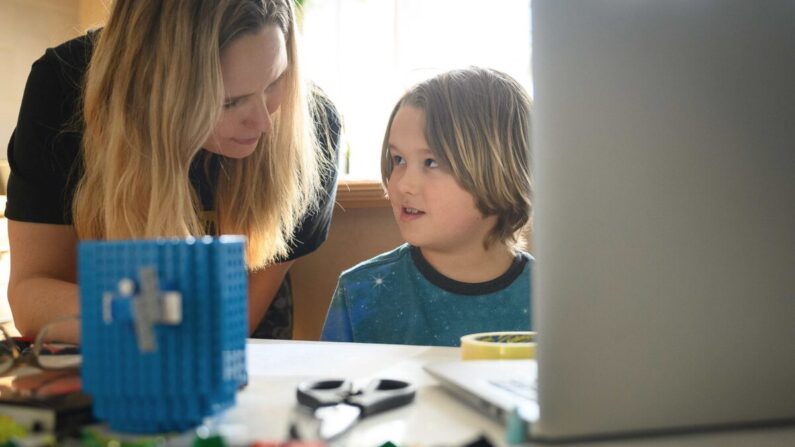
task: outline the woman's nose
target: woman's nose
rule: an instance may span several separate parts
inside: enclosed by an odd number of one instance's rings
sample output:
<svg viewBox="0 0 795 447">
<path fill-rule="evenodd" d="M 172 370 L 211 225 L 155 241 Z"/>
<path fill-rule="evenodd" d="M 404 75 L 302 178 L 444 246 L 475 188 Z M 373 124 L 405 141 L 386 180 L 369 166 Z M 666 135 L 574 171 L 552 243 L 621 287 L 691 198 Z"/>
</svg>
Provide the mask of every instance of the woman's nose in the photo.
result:
<svg viewBox="0 0 795 447">
<path fill-rule="evenodd" d="M 247 117 L 247 121 L 246 124 L 257 129 L 261 133 L 270 133 L 273 127 L 273 123 L 271 115 L 267 107 L 265 95 L 261 99 L 255 101 L 251 111 Z"/>
</svg>

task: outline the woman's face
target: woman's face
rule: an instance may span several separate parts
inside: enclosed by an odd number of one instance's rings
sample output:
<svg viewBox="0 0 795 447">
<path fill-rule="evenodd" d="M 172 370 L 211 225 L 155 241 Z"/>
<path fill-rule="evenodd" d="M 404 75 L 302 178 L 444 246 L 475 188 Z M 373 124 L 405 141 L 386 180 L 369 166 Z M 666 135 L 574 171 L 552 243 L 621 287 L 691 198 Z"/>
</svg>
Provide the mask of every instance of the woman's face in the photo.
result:
<svg viewBox="0 0 795 447">
<path fill-rule="evenodd" d="M 283 79 L 288 66 L 288 61 L 284 35 L 277 26 L 271 25 L 254 34 L 247 34 L 233 41 L 221 52 L 221 64 L 225 96 L 224 107 L 220 120 L 203 146 L 208 151 L 232 158 L 245 158 L 254 151 L 262 135 L 271 132 L 273 124 L 272 116 L 278 109 L 282 101 L 284 85 Z"/>
</svg>

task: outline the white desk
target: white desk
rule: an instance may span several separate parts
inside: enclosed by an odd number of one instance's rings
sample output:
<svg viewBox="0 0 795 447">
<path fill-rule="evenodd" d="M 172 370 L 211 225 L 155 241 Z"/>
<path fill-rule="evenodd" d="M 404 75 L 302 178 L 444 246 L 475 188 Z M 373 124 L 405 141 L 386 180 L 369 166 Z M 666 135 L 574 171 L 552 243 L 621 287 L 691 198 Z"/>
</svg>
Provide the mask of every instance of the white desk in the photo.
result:
<svg viewBox="0 0 795 447">
<path fill-rule="evenodd" d="M 502 427 L 461 404 L 447 395 L 422 369 L 423 364 L 435 361 L 459 359 L 459 350 L 455 348 L 339 343 L 249 340 L 247 353 L 249 384 L 238 396 L 238 404 L 224 419 L 228 421 L 244 421 L 248 435 L 260 440 L 283 440 L 287 433 L 290 413 L 296 403 L 296 387 L 301 380 L 323 378 L 348 378 L 364 382 L 375 377 L 407 380 L 418 387 L 415 403 L 362 421 L 338 444 L 343 445 L 376 447 L 387 441 L 400 445 L 461 445 L 485 432 L 495 439 L 502 439 Z"/>
<path fill-rule="evenodd" d="M 286 341 L 248 340 L 248 357 L 249 385 L 238 396 L 238 405 L 224 416 L 223 420 L 245 432 L 245 436 L 258 440 L 284 440 L 287 433 L 290 414 L 295 405 L 295 388 L 300 381 L 312 378 L 349 378 L 363 382 L 376 377 L 409 380 L 419 388 L 414 404 L 363 420 L 352 431 L 334 445 L 375 447 L 389 441 L 401 446 L 411 445 L 432 446 L 460 446 L 484 433 L 495 444 L 504 445 L 503 427 L 446 394 L 422 368 L 425 363 L 459 358 L 459 349 L 453 348 Z M 709 446 L 736 447 L 755 446 L 795 446 L 795 428 L 726 432 L 588 444 L 601 447 L 617 446 L 624 447 L 637 445 L 650 447 Z"/>
</svg>

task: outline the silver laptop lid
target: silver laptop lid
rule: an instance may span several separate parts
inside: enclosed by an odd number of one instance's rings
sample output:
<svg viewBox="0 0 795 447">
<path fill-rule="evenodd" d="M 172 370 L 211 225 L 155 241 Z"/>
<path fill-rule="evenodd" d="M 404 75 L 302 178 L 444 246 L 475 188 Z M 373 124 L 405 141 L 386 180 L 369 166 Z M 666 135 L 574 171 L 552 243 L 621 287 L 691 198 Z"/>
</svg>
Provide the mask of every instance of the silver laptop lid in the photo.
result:
<svg viewBox="0 0 795 447">
<path fill-rule="evenodd" d="M 533 2 L 534 136 L 536 191 L 534 241 L 534 313 L 538 339 L 540 421 L 533 430 L 547 438 L 770 422 L 795 418 L 795 224 L 795 2 L 734 0 L 664 1 L 586 1 L 537 0 Z"/>
<path fill-rule="evenodd" d="M 466 361 L 455 361 L 437 362 L 424 365 L 423 369 L 436 379 L 446 389 L 481 412 L 503 423 L 507 422 L 507 418 L 514 409 L 519 410 L 519 416 L 528 421 L 538 420 L 538 411 L 536 381 L 537 363 L 532 360 L 468 360 Z"/>
</svg>

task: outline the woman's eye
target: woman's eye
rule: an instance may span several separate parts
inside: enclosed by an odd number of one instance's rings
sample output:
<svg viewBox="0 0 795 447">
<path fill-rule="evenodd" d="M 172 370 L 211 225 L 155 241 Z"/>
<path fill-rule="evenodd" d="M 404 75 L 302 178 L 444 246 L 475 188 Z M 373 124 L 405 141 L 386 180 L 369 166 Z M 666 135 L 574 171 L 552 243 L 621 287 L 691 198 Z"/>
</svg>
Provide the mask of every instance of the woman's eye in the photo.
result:
<svg viewBox="0 0 795 447">
<path fill-rule="evenodd" d="M 424 163 L 426 167 L 433 168 L 439 167 L 438 166 L 438 164 L 436 160 L 432 159 L 426 159 Z"/>
<path fill-rule="evenodd" d="M 267 93 L 271 92 L 275 90 L 280 86 L 286 75 L 286 72 L 281 75 L 267 87 L 265 91 Z"/>
<path fill-rule="evenodd" d="M 276 81 L 268 86 L 265 90 L 266 93 L 270 93 L 277 89 L 280 85 L 281 81 L 281 78 Z"/>
<path fill-rule="evenodd" d="M 225 110 L 226 109 L 230 109 L 235 107 L 239 104 L 239 100 L 235 99 L 237 100 L 226 101 L 223 106 Z"/>
</svg>

